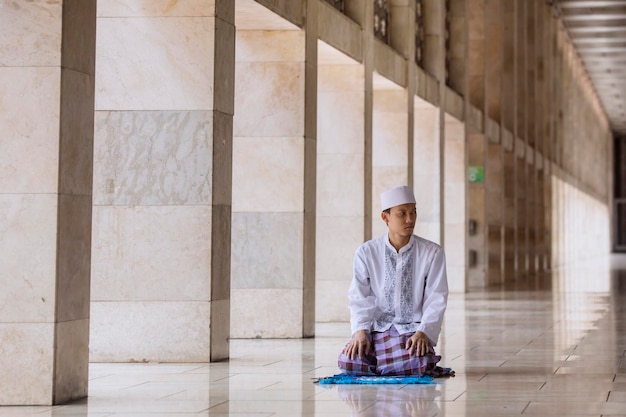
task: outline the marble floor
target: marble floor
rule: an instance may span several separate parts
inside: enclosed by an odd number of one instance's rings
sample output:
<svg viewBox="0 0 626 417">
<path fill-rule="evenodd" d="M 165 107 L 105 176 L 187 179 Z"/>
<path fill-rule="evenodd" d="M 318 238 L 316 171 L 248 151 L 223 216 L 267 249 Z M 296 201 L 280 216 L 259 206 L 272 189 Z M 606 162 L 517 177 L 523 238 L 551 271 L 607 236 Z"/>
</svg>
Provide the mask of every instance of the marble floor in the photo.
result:
<svg viewBox="0 0 626 417">
<path fill-rule="evenodd" d="M 337 374 L 336 356 L 347 340 L 349 329 L 346 323 L 319 324 L 316 338 L 303 340 L 231 340 L 231 361 L 211 364 L 125 364 L 91 363 L 89 397 L 71 404 L 52 407 L 0 407 L 0 416 L 182 417 L 201 416 L 483 416 L 626 416 L 626 257 L 619 255 L 610 259 L 560 270 L 549 275 L 518 281 L 507 288 L 466 294 L 452 294 L 438 350 L 443 356 L 442 365 L 455 369 L 457 377 L 441 380 L 435 385 L 323 386 L 313 383 L 312 378 Z"/>
</svg>

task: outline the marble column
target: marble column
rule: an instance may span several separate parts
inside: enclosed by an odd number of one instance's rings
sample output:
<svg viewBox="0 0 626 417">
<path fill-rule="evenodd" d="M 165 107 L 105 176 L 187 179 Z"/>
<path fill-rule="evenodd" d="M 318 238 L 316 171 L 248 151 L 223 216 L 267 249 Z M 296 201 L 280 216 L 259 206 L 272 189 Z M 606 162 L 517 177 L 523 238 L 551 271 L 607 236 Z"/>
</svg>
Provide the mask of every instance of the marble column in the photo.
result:
<svg viewBox="0 0 626 417">
<path fill-rule="evenodd" d="M 503 183 L 503 231 L 502 235 L 503 241 L 503 274 L 505 282 L 513 282 L 516 265 L 515 243 L 515 175 L 513 146 L 516 121 L 516 92 L 515 85 L 516 81 L 515 58 L 516 39 L 515 28 L 515 1 L 502 0 L 501 4 L 502 10 L 503 31 L 502 42 L 502 94 L 501 119 L 501 141 L 503 148 L 503 163 L 502 167 Z"/>
<path fill-rule="evenodd" d="M 350 320 L 347 305 L 347 292 L 352 276 L 352 262 L 355 249 L 363 242 L 364 206 L 364 94 L 363 90 L 364 76 L 363 66 L 326 44 L 320 41 L 318 67 L 317 178 L 316 289 L 316 321 L 321 322 Z"/>
<path fill-rule="evenodd" d="M 487 267 L 488 257 L 486 248 L 488 229 L 487 225 L 488 221 L 487 213 L 486 184 L 485 174 L 488 177 L 490 173 L 485 171 L 486 166 L 487 140 L 485 134 L 473 132 L 467 134 L 468 167 L 479 167 L 483 169 L 483 179 L 470 180 L 468 170 L 468 239 L 468 250 L 474 254 L 475 258 L 472 264 L 468 266 L 468 288 L 483 288 L 488 284 Z M 472 227 L 469 226 L 471 221 Z"/>
<path fill-rule="evenodd" d="M 453 292 L 465 292 L 467 287 L 467 270 L 466 266 L 467 254 L 467 241 L 466 237 L 467 219 L 466 209 L 467 181 L 467 169 L 465 135 L 465 128 L 464 123 L 446 113 L 444 131 L 445 136 L 444 151 L 444 192 L 442 197 L 445 209 L 443 218 L 444 228 L 443 245 L 446 255 L 449 289 Z"/>
<path fill-rule="evenodd" d="M 305 334 L 303 315 L 305 206 L 305 159 L 309 151 L 305 137 L 305 32 L 285 22 L 285 30 L 237 30 L 236 80 L 233 160 L 233 203 L 232 226 L 232 286 L 231 293 L 232 317 L 231 336 L 238 338 L 278 338 L 301 337 Z"/>
<path fill-rule="evenodd" d="M 380 195 L 383 191 L 396 185 L 408 184 L 408 116 L 406 90 L 382 78 L 379 74 L 374 74 L 373 111 L 372 134 L 372 208 L 371 212 L 372 220 L 372 237 L 376 237 L 387 232 L 386 225 L 381 219 Z"/>
<path fill-rule="evenodd" d="M 93 361 L 134 361 L 204 362 L 228 357 L 230 268 L 230 228 L 232 121 L 234 97 L 234 4 L 230 2 L 147 2 L 98 0 L 95 134 L 94 221 L 91 354 Z"/>
<path fill-rule="evenodd" d="M 413 187 L 416 196 L 418 217 L 415 229 L 416 234 L 437 243 L 441 243 L 441 225 L 442 221 L 440 209 L 441 203 L 440 183 L 441 179 L 440 154 L 440 134 L 439 115 L 440 109 L 418 98 L 415 98 L 414 113 L 414 126 L 413 135 L 414 149 L 413 172 Z"/>
<path fill-rule="evenodd" d="M 472 231 L 468 235 L 468 249 L 475 258 L 472 264 L 468 266 L 468 287 L 481 288 L 488 283 L 487 268 L 488 257 L 487 250 L 488 219 L 486 211 L 487 207 L 486 192 L 486 180 L 484 176 L 489 176 L 489 172 L 484 173 L 486 166 L 486 154 L 488 138 L 481 130 L 474 126 L 467 133 L 467 139 L 468 167 L 478 167 L 483 169 L 484 178 L 468 179 L 468 233 L 470 221 L 472 225 Z M 465 63 L 467 82 L 466 86 L 465 103 L 466 109 L 473 107 L 479 109 L 484 112 L 485 106 L 486 82 L 486 42 L 485 35 L 486 29 L 484 0 L 467 1 L 467 18 L 465 22 L 467 30 L 467 55 Z M 483 117 L 483 125 L 485 127 L 487 118 Z"/>
<path fill-rule="evenodd" d="M 529 96 L 528 91 L 528 80 L 527 71 L 528 65 L 527 42 L 528 29 L 526 18 L 528 1 L 517 0 L 515 7 L 515 34 L 516 38 L 515 57 L 516 78 L 515 87 L 516 123 L 514 132 L 514 153 L 516 157 L 514 164 L 515 174 L 515 254 L 516 274 L 524 278 L 528 268 L 528 254 L 527 235 L 529 218 L 528 217 L 528 168 L 526 161 L 528 151 L 526 147 L 528 134 L 528 112 L 527 105 Z"/>
<path fill-rule="evenodd" d="M 0 385 L 0 405 L 52 405 L 87 396 L 88 389 L 91 239 L 93 150 L 93 122 L 96 0 L 66 0 L 51 2 L 29 2 L 5 1 L 0 3 L 0 24 L 4 34 L 0 41 L 0 124 L 1 147 L 0 162 L 0 279 L 3 289 L 0 293 Z"/>
<path fill-rule="evenodd" d="M 503 150 L 502 143 L 501 127 L 502 113 L 501 109 L 504 98 L 502 94 L 503 50 L 503 36 L 504 26 L 502 18 L 502 0 L 485 0 L 485 35 L 484 39 L 485 63 L 485 125 L 485 132 L 488 140 L 485 165 L 486 177 L 486 205 L 487 265 L 487 285 L 502 283 L 503 245 L 503 219 L 502 154 Z"/>
</svg>

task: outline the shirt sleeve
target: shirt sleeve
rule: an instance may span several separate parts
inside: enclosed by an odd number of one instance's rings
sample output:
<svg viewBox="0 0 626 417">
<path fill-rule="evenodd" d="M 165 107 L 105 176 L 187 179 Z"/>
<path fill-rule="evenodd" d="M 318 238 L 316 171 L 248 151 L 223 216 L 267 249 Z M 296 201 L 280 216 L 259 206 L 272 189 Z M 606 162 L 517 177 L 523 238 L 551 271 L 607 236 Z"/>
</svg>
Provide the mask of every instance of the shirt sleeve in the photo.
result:
<svg viewBox="0 0 626 417">
<path fill-rule="evenodd" d="M 352 334 L 359 330 L 371 331 L 376 305 L 375 297 L 371 288 L 370 275 L 367 265 L 363 248 L 359 248 L 354 256 L 353 267 L 353 278 L 348 291 L 349 306 L 351 319 L 351 330 Z"/>
<path fill-rule="evenodd" d="M 443 249 L 438 248 L 427 272 L 422 309 L 422 319 L 418 329 L 427 335 L 433 345 L 436 346 L 441 329 L 445 311 L 447 306 L 448 290 L 445 256 Z"/>
</svg>

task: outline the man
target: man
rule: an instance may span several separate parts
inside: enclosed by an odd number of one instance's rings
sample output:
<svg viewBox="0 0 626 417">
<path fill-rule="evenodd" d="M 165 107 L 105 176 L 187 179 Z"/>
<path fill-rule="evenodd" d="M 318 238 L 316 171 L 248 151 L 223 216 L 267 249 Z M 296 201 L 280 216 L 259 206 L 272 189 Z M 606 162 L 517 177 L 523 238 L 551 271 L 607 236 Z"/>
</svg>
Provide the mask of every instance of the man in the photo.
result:
<svg viewBox="0 0 626 417">
<path fill-rule="evenodd" d="M 339 366 L 344 373 L 355 375 L 419 375 L 448 376 L 453 375 L 453 371 L 436 366 L 441 358 L 434 351 L 439 335 L 447 302 L 448 290 L 444 252 L 440 246 L 413 234 L 416 221 L 416 202 L 412 189 L 406 186 L 397 186 L 381 193 L 382 219 L 387 225 L 389 233 L 362 244 L 354 254 L 353 277 L 348 293 L 351 322 L 352 338 L 339 356 Z"/>
</svg>

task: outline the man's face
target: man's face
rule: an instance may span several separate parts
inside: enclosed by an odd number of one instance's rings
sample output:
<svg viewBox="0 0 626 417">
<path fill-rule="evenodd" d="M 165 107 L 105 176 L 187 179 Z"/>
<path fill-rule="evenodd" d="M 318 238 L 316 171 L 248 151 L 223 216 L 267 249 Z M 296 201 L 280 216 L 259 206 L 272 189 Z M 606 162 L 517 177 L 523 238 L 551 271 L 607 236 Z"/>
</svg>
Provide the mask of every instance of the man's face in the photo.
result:
<svg viewBox="0 0 626 417">
<path fill-rule="evenodd" d="M 415 203 L 409 203 L 390 208 L 390 213 L 382 212 L 382 219 L 387 223 L 390 233 L 406 237 L 409 237 L 413 232 L 415 225 L 417 216 Z"/>
</svg>

